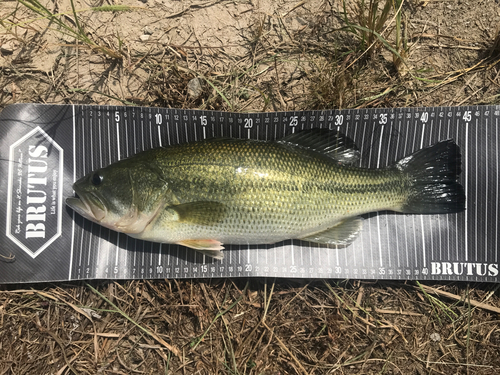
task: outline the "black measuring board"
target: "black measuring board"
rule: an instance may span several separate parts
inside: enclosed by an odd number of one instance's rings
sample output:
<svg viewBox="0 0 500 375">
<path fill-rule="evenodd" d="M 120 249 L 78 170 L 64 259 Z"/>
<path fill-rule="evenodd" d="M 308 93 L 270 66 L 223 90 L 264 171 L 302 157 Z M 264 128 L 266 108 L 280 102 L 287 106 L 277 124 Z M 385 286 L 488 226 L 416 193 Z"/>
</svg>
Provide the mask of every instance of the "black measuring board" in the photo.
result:
<svg viewBox="0 0 500 375">
<path fill-rule="evenodd" d="M 0 115 L 0 181 L 2 196 L 0 203 L 0 226 L 6 229 L 0 237 L 0 282 L 5 283 L 84 279 L 132 279 L 234 277 L 337 278 L 413 280 L 454 280 L 498 282 L 499 184 L 500 106 L 479 106 L 242 113 L 140 107 L 18 104 L 6 107 Z M 337 129 L 355 141 L 361 152 L 360 166 L 374 168 L 384 167 L 424 147 L 452 138 L 460 145 L 462 156 L 462 172 L 460 180 L 466 190 L 467 212 L 447 215 L 405 215 L 388 212 L 366 215 L 362 232 L 352 245 L 342 248 L 327 248 L 306 242 L 290 240 L 270 245 L 225 245 L 225 260 L 214 260 L 182 246 L 145 242 L 107 229 L 80 217 L 64 205 L 64 198 L 73 195 L 71 184 L 77 179 L 93 170 L 147 149 L 215 137 L 251 138 L 274 141 L 299 130 L 319 127 Z"/>
</svg>

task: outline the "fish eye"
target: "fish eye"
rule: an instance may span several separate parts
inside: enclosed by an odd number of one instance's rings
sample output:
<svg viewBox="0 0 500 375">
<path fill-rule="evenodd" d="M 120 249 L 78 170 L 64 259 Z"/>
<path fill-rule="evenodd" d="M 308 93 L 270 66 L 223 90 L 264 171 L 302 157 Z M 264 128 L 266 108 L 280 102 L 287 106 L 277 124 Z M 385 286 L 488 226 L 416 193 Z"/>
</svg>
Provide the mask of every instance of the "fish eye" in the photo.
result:
<svg viewBox="0 0 500 375">
<path fill-rule="evenodd" d="M 97 172 L 93 174 L 92 177 L 91 181 L 93 185 L 98 186 L 102 183 L 104 177 Z"/>
</svg>

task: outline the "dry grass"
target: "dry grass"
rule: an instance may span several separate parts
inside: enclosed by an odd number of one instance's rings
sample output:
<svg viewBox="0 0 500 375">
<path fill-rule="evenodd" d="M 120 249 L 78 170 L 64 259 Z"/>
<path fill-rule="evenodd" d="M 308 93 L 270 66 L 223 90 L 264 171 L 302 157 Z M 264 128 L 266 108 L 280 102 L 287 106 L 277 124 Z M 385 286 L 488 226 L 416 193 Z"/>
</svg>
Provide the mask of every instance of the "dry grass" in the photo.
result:
<svg viewBox="0 0 500 375">
<path fill-rule="evenodd" d="M 199 373 L 204 374 L 328 374 L 493 374 L 499 367 L 500 333 L 497 316 L 500 306 L 496 285 L 421 285 L 410 283 L 347 282 L 264 280 L 210 280 L 166 281 L 112 282 L 101 283 L 40 286 L 19 290 L 4 290 L 0 295 L 0 343 L 2 351 L 0 370 L 2 374 L 26 374 L 33 373 L 56 374 L 133 374 Z"/>
<path fill-rule="evenodd" d="M 242 111 L 409 106 L 499 104 L 499 32 L 488 27 L 499 23 L 494 0 L 475 5 L 464 2 L 404 1 L 398 17 L 393 7 L 375 34 L 367 31 L 366 12 L 359 7 L 373 2 L 357 1 L 346 16 L 341 2 L 312 1 L 284 1 L 278 10 L 265 11 L 255 2 L 172 2 L 173 11 L 156 2 L 156 8 L 115 12 L 78 11 L 86 7 L 75 0 L 75 14 L 64 1 L 44 1 L 52 12 L 70 12 L 57 18 L 87 36 L 91 42 L 61 34 L 61 29 L 15 2 L 3 2 L 0 12 L 0 108 L 15 102 L 34 102 L 143 105 Z M 500 296 L 497 285 L 452 283 L 432 284 L 385 282 L 216 279 L 212 280 L 101 282 L 0 287 L 0 374 L 388 374 L 495 374 L 500 370 Z M 233 13 L 233 24 L 242 24 L 245 16 L 248 26 L 224 30 L 217 43 L 194 22 L 199 12 L 223 12 L 226 6 Z M 202 95 L 194 97 L 188 93 L 188 83 L 198 76 L 204 82 Z M 129 34 L 118 25 L 132 23 L 128 17 L 136 17 L 136 34 Z M 141 34 L 152 36 L 146 41 L 138 41 Z M 385 12 L 381 2 L 377 11 Z"/>
<path fill-rule="evenodd" d="M 160 17 L 158 9 L 126 5 L 88 8 L 75 0 L 65 13 L 51 4 L 35 13 L 21 5 L 11 6 L 0 17 L 2 55 L 0 59 L 1 107 L 14 102 L 84 103 L 142 105 L 241 111 L 290 110 L 332 108 L 456 105 L 462 103 L 487 104 L 496 102 L 498 73 L 498 32 L 487 27 L 485 17 L 493 14 L 487 9 L 456 9 L 452 16 L 444 4 L 427 5 L 430 2 L 357 0 L 337 3 L 328 1 L 312 0 L 290 4 L 271 13 L 250 4 L 247 8 L 235 8 L 248 23 L 220 36 L 201 38 L 196 22 L 186 30 L 180 27 L 196 15 L 196 9 L 206 10 L 216 6 L 217 2 L 188 5 L 167 17 Z M 188 94 L 188 81 L 198 76 L 205 82 L 201 96 L 193 97 Z M 460 18 L 464 23 L 477 25 L 464 35 L 461 26 L 441 25 L 443 18 Z M 130 29 L 119 26 L 130 22 L 151 19 Z M 22 0 L 30 4 L 41 4 L 35 0 Z M 69 0 L 60 0 L 62 6 Z"/>
</svg>

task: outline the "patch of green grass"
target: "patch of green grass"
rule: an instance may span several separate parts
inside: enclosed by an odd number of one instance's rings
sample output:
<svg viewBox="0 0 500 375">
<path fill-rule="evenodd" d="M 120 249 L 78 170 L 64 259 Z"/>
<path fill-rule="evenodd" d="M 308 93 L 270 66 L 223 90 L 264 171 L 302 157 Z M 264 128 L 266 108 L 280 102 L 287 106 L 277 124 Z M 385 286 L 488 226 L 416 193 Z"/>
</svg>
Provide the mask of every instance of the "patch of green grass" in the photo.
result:
<svg viewBox="0 0 500 375">
<path fill-rule="evenodd" d="M 171 357 L 171 353 L 169 350 L 167 353 L 167 361 L 165 365 L 165 375 L 168 375 L 169 371 Z"/>
<path fill-rule="evenodd" d="M 379 0 L 358 0 L 349 8 L 345 0 L 343 2 L 344 20 L 350 32 L 358 37 L 360 45 L 359 44 L 360 49 L 365 50 L 371 49 L 370 54 L 373 54 L 372 46 L 380 39 L 382 41 L 380 34 L 386 26 L 386 23 L 389 17 L 392 6 L 392 1 L 386 0 L 381 9 L 379 7 Z"/>
<path fill-rule="evenodd" d="M 329 33 L 332 37 L 329 42 L 332 47 L 324 50 L 329 52 L 310 57 L 310 70 L 308 76 L 310 82 L 308 107 L 312 109 L 333 108 L 351 108 L 359 106 L 369 106 L 371 101 L 384 99 L 388 94 L 395 95 L 395 88 L 392 81 L 387 82 L 387 86 L 381 85 L 380 90 L 372 90 L 373 86 L 369 87 L 368 93 L 362 82 L 372 79 L 370 70 L 374 68 L 374 63 L 384 69 L 387 61 L 380 60 L 380 51 L 384 50 L 391 54 L 385 58 L 390 62 L 392 57 L 392 65 L 399 75 L 403 76 L 409 73 L 406 61 L 409 54 L 409 49 L 405 32 L 405 19 L 402 10 L 405 0 L 360 0 L 352 1 L 342 0 L 343 7 L 340 17 L 343 27 L 332 29 Z M 414 78 L 410 71 L 410 79 Z"/>
<path fill-rule="evenodd" d="M 428 300 L 435 315 L 440 324 L 440 325 L 444 325 L 441 319 L 443 313 L 452 323 L 460 316 L 452 310 L 447 304 L 434 296 L 430 295 L 422 286 L 420 282 L 416 281 L 416 283 L 420 290 Z"/>
<path fill-rule="evenodd" d="M 356 37 L 359 42 L 359 50 L 363 51 L 362 55 L 366 55 L 371 59 L 381 45 L 391 52 L 395 68 L 399 70 L 401 66 L 405 64 L 405 59 L 408 50 L 406 39 L 403 34 L 402 9 L 404 0 L 385 0 L 384 2 L 377 0 L 357 0 L 353 5 L 349 7 L 345 0 L 343 2 L 344 21 L 346 25 L 343 29 Z M 394 42 L 390 42 L 388 38 L 393 31 L 394 33 Z M 391 14 L 394 14 L 391 20 Z"/>
</svg>

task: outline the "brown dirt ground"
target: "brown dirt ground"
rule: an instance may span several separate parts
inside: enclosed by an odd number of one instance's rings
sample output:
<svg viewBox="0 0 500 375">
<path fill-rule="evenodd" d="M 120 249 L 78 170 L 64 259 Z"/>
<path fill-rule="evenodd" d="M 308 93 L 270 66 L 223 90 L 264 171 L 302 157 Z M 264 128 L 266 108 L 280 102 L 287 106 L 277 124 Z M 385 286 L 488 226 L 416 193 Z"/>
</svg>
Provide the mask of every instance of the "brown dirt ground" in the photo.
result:
<svg viewBox="0 0 500 375">
<path fill-rule="evenodd" d="M 194 1 L 154 0 L 74 3 L 77 10 L 100 5 L 123 4 L 135 7 L 128 11 L 111 12 L 79 11 L 79 21 L 99 50 L 60 32 L 56 25 L 38 17 L 17 1 L 3 1 L 0 8 L 0 108 L 18 102 L 120 104 L 245 111 L 375 107 L 499 104 L 500 6 L 495 0 L 406 1 L 403 6 L 403 33 L 407 46 L 401 53 L 405 63 L 393 64 L 393 54 L 381 43 L 362 48 L 354 32 L 338 30 L 345 25 L 341 1 L 307 0 Z M 274 280 L 255 279 L 249 280 L 216 280 L 101 282 L 0 287 L 0 374 L 419 374 L 494 374 L 500 372 L 500 296 L 497 285 L 454 283 L 428 284 L 388 282 Z M 41 1 L 54 13 L 71 11 L 69 0 Z M 188 81 L 201 76 L 205 81 L 201 95 L 194 97 L 188 93 Z M 392 14 L 381 33 L 393 46 L 395 32 Z M 348 16 L 354 23 L 355 1 L 347 1 Z M 60 17 L 66 24 L 76 27 L 72 12 Z"/>
</svg>

